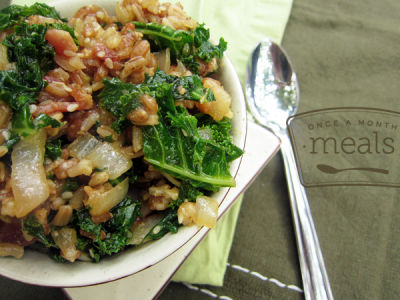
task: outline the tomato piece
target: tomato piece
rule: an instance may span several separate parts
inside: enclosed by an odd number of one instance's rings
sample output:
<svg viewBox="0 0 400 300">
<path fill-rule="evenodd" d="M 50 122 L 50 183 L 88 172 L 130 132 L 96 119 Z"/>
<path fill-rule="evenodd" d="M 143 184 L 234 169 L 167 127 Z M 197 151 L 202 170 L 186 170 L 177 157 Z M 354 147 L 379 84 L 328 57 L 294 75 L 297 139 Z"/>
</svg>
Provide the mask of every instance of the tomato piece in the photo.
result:
<svg viewBox="0 0 400 300">
<path fill-rule="evenodd" d="M 77 52 L 78 48 L 69 32 L 52 28 L 46 32 L 45 39 L 54 47 L 57 54 L 62 55 L 66 55 L 64 51 L 68 51 Z"/>
</svg>

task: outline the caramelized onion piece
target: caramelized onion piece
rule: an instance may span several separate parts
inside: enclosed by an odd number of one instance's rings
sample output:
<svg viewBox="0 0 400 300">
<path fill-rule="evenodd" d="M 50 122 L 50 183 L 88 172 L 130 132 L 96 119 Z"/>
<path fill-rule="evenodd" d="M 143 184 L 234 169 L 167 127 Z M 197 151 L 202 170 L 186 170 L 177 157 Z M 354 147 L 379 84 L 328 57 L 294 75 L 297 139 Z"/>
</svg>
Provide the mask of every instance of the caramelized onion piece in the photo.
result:
<svg viewBox="0 0 400 300">
<path fill-rule="evenodd" d="M 49 188 L 47 182 L 45 170 L 43 165 L 46 139 L 46 132 L 42 129 L 35 134 L 27 138 L 23 139 L 15 145 L 11 155 L 12 163 L 11 184 L 15 202 L 15 207 L 16 217 L 21 218 L 25 216 L 45 201 L 49 195 Z"/>
</svg>

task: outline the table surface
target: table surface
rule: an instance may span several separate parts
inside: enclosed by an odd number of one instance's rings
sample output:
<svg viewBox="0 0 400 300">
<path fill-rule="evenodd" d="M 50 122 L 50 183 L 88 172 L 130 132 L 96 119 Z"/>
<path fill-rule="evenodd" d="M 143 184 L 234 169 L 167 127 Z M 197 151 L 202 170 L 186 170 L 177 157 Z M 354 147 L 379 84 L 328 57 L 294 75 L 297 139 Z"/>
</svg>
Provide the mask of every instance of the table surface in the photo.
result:
<svg viewBox="0 0 400 300">
<path fill-rule="evenodd" d="M 292 12 L 283 40 L 283 46 L 290 55 L 299 79 L 301 92 L 301 111 L 338 106 L 352 106 L 356 105 L 390 109 L 400 111 L 400 102 L 398 96 L 400 57 L 398 53 L 400 42 L 400 3 L 394 0 L 356 0 L 352 1 L 336 0 L 322 3 L 317 0 L 294 0 Z M 396 299 L 400 293 L 400 252 L 399 229 L 400 203 L 396 189 L 369 187 L 334 187 L 307 190 L 335 298 L 340 299 Z M 231 299 L 303 299 L 302 286 L 281 155 L 276 155 L 245 194 L 223 287 L 198 286 L 171 282 L 158 299 L 207 299 L 212 298 Z M 29 286 L 0 277 L 1 294 L 8 299 L 22 299 L 28 294 L 35 299 L 66 299 L 61 290 Z"/>
</svg>

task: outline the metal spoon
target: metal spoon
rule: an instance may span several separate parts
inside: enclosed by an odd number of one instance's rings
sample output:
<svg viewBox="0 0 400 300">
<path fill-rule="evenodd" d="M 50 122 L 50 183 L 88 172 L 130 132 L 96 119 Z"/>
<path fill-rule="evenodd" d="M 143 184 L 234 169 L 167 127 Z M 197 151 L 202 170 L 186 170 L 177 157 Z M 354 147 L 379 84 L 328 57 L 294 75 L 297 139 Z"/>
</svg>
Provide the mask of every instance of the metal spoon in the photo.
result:
<svg viewBox="0 0 400 300">
<path fill-rule="evenodd" d="M 248 106 L 250 111 L 258 123 L 274 132 L 281 140 L 281 148 L 287 180 L 297 242 L 305 299 L 334 299 L 331 290 L 321 251 L 304 187 L 301 184 L 297 170 L 292 147 L 288 135 L 286 120 L 296 112 L 299 102 L 299 90 L 296 77 L 286 54 L 278 45 L 267 39 L 260 42 L 253 51 L 248 64 L 246 83 L 246 93 Z"/>
</svg>

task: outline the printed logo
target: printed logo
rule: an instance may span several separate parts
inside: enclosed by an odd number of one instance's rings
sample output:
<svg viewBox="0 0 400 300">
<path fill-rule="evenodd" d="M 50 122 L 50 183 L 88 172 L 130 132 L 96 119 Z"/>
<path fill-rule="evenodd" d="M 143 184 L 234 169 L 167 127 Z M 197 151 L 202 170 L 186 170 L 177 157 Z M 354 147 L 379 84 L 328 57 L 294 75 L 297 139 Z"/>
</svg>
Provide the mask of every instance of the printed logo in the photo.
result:
<svg viewBox="0 0 400 300">
<path fill-rule="evenodd" d="M 355 108 L 337 108 L 325 109 L 301 113 L 291 117 L 287 121 L 291 140 L 302 183 L 306 187 L 334 185 L 372 185 L 400 187 L 400 158 L 398 154 L 400 135 L 400 113 L 392 111 L 368 108 Z"/>
</svg>

